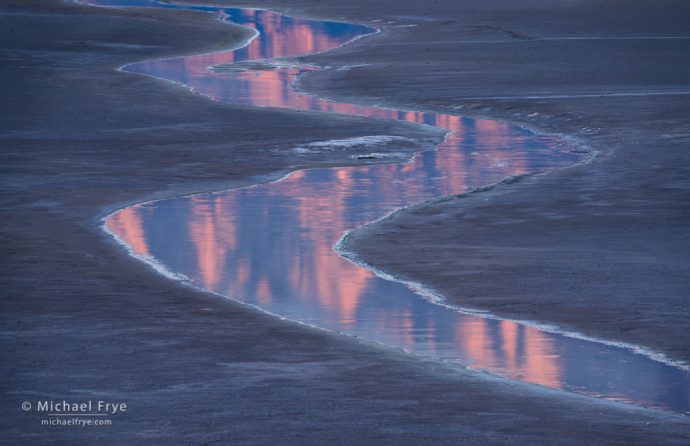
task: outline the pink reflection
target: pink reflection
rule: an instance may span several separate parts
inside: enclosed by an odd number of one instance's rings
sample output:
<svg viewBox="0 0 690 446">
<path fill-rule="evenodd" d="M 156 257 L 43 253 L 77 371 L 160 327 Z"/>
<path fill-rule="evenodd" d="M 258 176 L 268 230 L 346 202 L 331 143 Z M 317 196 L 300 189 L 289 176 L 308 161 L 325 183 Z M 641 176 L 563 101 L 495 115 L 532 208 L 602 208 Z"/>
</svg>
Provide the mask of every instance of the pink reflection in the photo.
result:
<svg viewBox="0 0 690 446">
<path fill-rule="evenodd" d="M 312 67 L 269 68 L 249 65 L 238 71 L 243 62 L 318 52 L 340 46 L 344 39 L 319 32 L 307 24 L 291 23 L 278 14 L 262 12 L 262 36 L 242 50 L 135 64 L 128 69 L 174 80 L 216 100 L 247 105 L 321 111 L 422 123 L 449 130 L 452 134 L 436 149 L 444 156 L 436 156 L 426 166 L 421 159 L 405 164 L 376 166 L 375 177 L 363 178 L 369 167 L 333 169 L 327 190 L 321 190 L 306 171 L 296 172 L 274 187 L 243 191 L 244 199 L 251 204 L 255 193 L 275 203 L 289 203 L 289 226 L 300 230 L 291 234 L 295 245 L 290 252 L 272 252 L 270 247 L 257 247 L 278 256 L 288 256 L 288 262 L 254 258 L 252 252 L 240 249 L 242 226 L 235 217 L 242 202 L 238 194 L 191 197 L 188 201 L 187 233 L 195 258 L 195 283 L 203 288 L 254 302 L 265 309 L 280 301 L 285 290 L 276 284 L 276 275 L 286 281 L 290 293 L 311 308 L 320 309 L 347 330 L 356 324 L 367 289 L 376 278 L 369 270 L 344 261 L 333 252 L 332 243 L 352 227 L 352 197 L 363 194 L 385 198 L 389 204 L 401 206 L 439 196 L 463 192 L 477 172 L 492 172 L 499 178 L 528 172 L 527 153 L 515 147 L 506 150 L 505 143 L 513 137 L 509 124 L 487 121 L 472 121 L 471 128 L 458 116 L 386 109 L 334 102 L 300 94 L 290 87 L 299 73 Z M 492 370 L 508 368 L 518 378 L 553 387 L 561 386 L 558 358 L 551 354 L 554 346 L 536 330 L 509 322 L 500 322 L 498 335 L 492 332 L 487 320 L 473 318 L 457 324 L 454 341 L 472 366 Z M 420 322 L 411 311 L 404 309 L 378 310 L 376 323 L 380 331 L 397 333 L 396 342 L 412 349 L 421 346 L 426 353 L 436 355 L 438 348 L 434 335 L 438 322 L 430 316 Z M 131 246 L 137 253 L 148 254 L 148 245 L 141 223 L 142 207 L 124 209 L 109 219 L 108 228 Z M 255 220 L 256 228 L 272 226 L 268 207 Z M 462 148 L 476 142 L 482 142 L 481 156 L 469 157 Z M 429 175 L 439 175 L 431 196 L 427 185 Z M 221 69 L 212 72 L 208 67 L 235 64 Z M 362 216 L 353 226 L 364 224 L 368 220 Z M 246 20 L 250 20 L 257 12 L 246 11 Z M 499 349 L 494 346 L 497 338 L 501 340 Z"/>
<path fill-rule="evenodd" d="M 468 354 L 471 367 L 489 370 L 510 370 L 511 377 L 549 387 L 562 388 L 560 364 L 558 356 L 554 354 L 555 350 L 551 340 L 544 333 L 533 327 L 521 325 L 510 321 L 501 321 L 498 325 L 499 333 L 491 333 L 491 325 L 489 319 L 474 318 L 457 326 L 457 341 Z"/>
<path fill-rule="evenodd" d="M 234 249 L 236 244 L 235 233 L 235 228 L 229 206 L 233 203 L 227 203 L 231 198 L 222 202 L 215 200 L 212 204 L 204 202 L 198 197 L 191 197 L 192 209 L 192 217 L 189 221 L 189 231 L 194 241 L 200 273 L 203 278 L 204 286 L 208 289 L 215 289 L 221 277 L 225 272 L 225 256 Z"/>
<path fill-rule="evenodd" d="M 134 254 L 146 257 L 150 254 L 148 246 L 142 225 L 141 207 L 131 207 L 122 210 L 109 217 L 106 221 L 106 228 L 120 239 L 129 245 Z"/>
<path fill-rule="evenodd" d="M 459 362 L 510 377 L 551 387 L 576 389 L 610 399 L 641 404 L 651 400 L 658 407 L 689 407 L 682 394 L 690 385 L 687 374 L 616 348 L 584 345 L 581 341 L 549 334 L 529 326 L 468 316 L 427 303 L 404 287 L 380 280 L 367 270 L 339 258 L 330 248 L 343 232 L 385 214 L 392 209 L 439 196 L 459 193 L 509 176 L 566 164 L 543 142 L 525 143 L 525 134 L 508 124 L 488 121 L 465 120 L 457 116 L 376 108 L 332 102 L 299 94 L 289 87 L 300 73 L 313 67 L 266 63 L 267 59 L 305 54 L 335 48 L 363 31 L 343 30 L 343 25 L 301 21 L 265 11 L 226 9 L 233 19 L 262 31 L 262 35 L 245 48 L 235 51 L 130 65 L 127 70 L 173 80 L 217 100 L 240 105 L 279 107 L 368 116 L 432 125 L 452 131 L 436 153 L 423 151 L 413 162 L 407 164 L 302 171 L 281 182 L 238 191 L 161 201 L 125 209 L 109 217 L 105 225 L 139 256 L 158 260 L 172 271 L 184 273 L 194 285 L 264 308 L 271 312 L 326 328 L 344 331 L 387 344 L 407 347 L 410 351 Z M 226 64 L 225 70 L 209 71 L 208 66 Z M 673 378 L 678 386 L 668 386 Z"/>
</svg>

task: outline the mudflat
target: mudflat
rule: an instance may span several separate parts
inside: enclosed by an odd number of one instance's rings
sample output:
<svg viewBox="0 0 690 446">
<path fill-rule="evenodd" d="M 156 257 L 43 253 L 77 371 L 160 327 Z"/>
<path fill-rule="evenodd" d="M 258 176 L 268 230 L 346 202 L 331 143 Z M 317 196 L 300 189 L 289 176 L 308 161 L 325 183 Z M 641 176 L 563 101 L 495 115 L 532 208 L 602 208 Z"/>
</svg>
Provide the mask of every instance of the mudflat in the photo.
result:
<svg viewBox="0 0 690 446">
<path fill-rule="evenodd" d="M 374 8 L 364 7 L 364 2 L 322 6 L 319 12 L 356 21 L 375 14 L 384 28 L 382 34 L 313 60 L 333 68 L 303 77 L 301 87 L 321 95 L 406 108 L 496 118 L 524 125 L 537 131 L 562 135 L 566 147 L 584 153 L 591 161 L 565 170 L 532 176 L 483 192 L 414 207 L 354 233 L 347 247 L 379 269 L 435 287 L 452 303 L 462 307 L 487 310 L 502 317 L 546 323 L 589 336 L 648 347 L 676 360 L 690 362 L 690 236 L 690 58 L 690 37 L 686 25 L 690 7 L 682 2 L 524 1 L 495 1 L 441 2 L 423 8 L 410 2 L 378 2 Z"/>
<path fill-rule="evenodd" d="M 204 52 L 227 47 L 247 37 L 245 32 L 198 14 L 163 11 L 104 10 L 50 1 L 4 1 L 2 12 L 2 171 L 2 344 L 3 442 L 10 444 L 211 444 L 322 443 L 375 444 L 555 444 L 686 444 L 690 437 L 687 417 L 619 405 L 499 379 L 283 321 L 171 282 L 130 258 L 101 232 L 99 218 L 110 210 L 144 199 L 232 187 L 276 176 L 299 167 L 354 163 L 347 153 L 318 154 L 297 164 L 289 149 L 307 141 L 388 134 L 417 139 L 420 148 L 435 144 L 442 136 L 425 128 L 372 119 L 225 106 L 161 81 L 116 71 L 123 63 L 168 55 Z M 594 163 L 555 174 L 579 173 L 583 185 L 594 179 L 613 181 L 615 175 L 632 176 L 632 167 L 608 173 L 605 163 L 624 153 L 615 126 L 631 129 L 632 106 L 621 97 L 604 99 L 609 109 L 590 104 L 590 110 L 610 110 L 606 123 L 583 130 L 585 120 L 604 121 L 575 107 L 591 99 L 515 100 L 462 100 L 496 88 L 479 74 L 478 64 L 496 55 L 487 50 L 461 51 L 466 68 L 449 77 L 426 60 L 444 44 L 413 45 L 439 35 L 447 5 L 384 1 L 364 10 L 357 2 L 291 2 L 305 14 L 345 19 L 397 21 L 379 36 L 316 58 L 323 64 L 345 64 L 371 57 L 372 65 L 344 71 L 328 70 L 304 78 L 301 87 L 327 95 L 350 95 L 363 103 L 380 101 L 442 111 L 462 105 L 470 112 L 532 122 L 535 127 L 575 135 L 603 152 Z M 21 402 L 39 399 L 124 401 L 130 409 L 107 428 L 42 428 L 39 415 L 21 411 Z M 648 101 L 666 106 L 639 115 L 656 120 L 666 137 L 654 162 L 671 172 L 683 172 L 684 98 L 666 96 Z M 495 191 L 487 202 L 544 192 L 543 182 L 557 177 L 551 173 Z M 428 219 L 446 215 L 435 205 L 410 215 L 409 229 L 400 227 L 400 237 L 413 237 Z M 492 28 L 491 3 L 474 4 L 479 36 L 507 35 Z M 401 66 L 394 73 L 372 63 L 403 55 L 416 72 Z M 408 244 L 422 257 L 434 242 L 420 238 Z M 375 46 L 387 40 L 414 43 L 405 51 Z M 536 11 L 527 7 L 508 16 L 517 23 Z M 515 83 L 517 89 L 540 80 L 531 72 Z M 668 14 L 668 34 L 683 17 L 675 10 Z M 569 4 L 548 6 L 555 13 L 570 16 Z M 477 88 L 460 90 L 467 77 L 475 76 Z M 646 21 L 644 4 L 627 6 Z M 372 247 L 385 246 L 384 233 L 372 237 Z M 684 176 L 677 177 L 677 195 L 687 191 Z M 683 353 L 649 342 L 674 357 L 684 358 Z M 642 145 L 646 133 L 624 136 Z M 382 258 L 385 269 L 405 266 Z M 446 242 L 443 257 L 460 247 Z M 456 275 L 455 264 L 447 262 L 446 276 Z M 465 299 L 460 289 L 454 294 L 445 290 L 449 298 Z M 441 289 L 443 284 L 430 275 L 428 283 Z M 661 322 L 666 303 L 657 298 Z M 645 156 L 643 145 L 628 157 Z M 546 311 L 531 318 L 553 320 Z M 666 213 L 685 209 L 668 203 Z M 553 202 L 568 202 L 553 190 Z M 464 206 L 468 199 L 440 206 Z M 587 19 L 596 30 L 598 14 Z M 656 164 L 638 167 L 647 174 Z M 415 22 L 417 27 L 391 28 Z"/>
</svg>

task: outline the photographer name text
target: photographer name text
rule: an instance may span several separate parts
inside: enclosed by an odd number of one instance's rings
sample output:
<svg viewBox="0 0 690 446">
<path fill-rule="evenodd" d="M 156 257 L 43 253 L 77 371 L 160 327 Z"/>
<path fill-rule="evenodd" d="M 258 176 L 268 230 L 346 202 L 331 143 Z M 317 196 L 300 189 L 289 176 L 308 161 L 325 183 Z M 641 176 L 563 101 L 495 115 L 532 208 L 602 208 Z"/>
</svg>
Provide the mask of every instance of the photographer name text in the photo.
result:
<svg viewBox="0 0 690 446">
<path fill-rule="evenodd" d="M 44 401 L 37 401 L 35 407 L 36 412 L 55 414 L 59 413 L 76 415 L 83 414 L 103 414 L 112 415 L 127 412 L 127 404 L 122 402 L 94 401 L 79 402 L 43 400 Z"/>
</svg>

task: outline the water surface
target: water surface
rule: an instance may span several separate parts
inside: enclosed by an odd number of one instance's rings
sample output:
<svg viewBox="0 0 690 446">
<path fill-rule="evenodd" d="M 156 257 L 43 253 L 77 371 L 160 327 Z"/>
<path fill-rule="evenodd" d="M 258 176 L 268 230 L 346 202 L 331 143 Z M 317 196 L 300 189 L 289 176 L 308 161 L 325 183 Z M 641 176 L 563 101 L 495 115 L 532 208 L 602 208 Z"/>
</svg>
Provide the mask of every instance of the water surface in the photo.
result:
<svg viewBox="0 0 690 446">
<path fill-rule="evenodd" d="M 106 228 L 128 246 L 134 255 L 182 275 L 190 284 L 294 320 L 353 335 L 510 378 L 627 403 L 679 411 L 690 411 L 690 373 L 623 348 L 551 333 L 529 325 L 465 314 L 430 302 L 401 284 L 380 278 L 368 270 L 338 256 L 332 245 L 347 231 L 378 218 L 399 207 L 489 184 L 510 176 L 559 167 L 575 162 L 575 156 L 559 150 L 558 141 L 505 123 L 461 118 L 453 115 L 403 111 L 332 102 L 301 94 L 290 87 L 299 73 L 316 68 L 302 65 L 285 58 L 333 49 L 374 30 L 360 25 L 298 19 L 263 10 L 169 5 L 148 1 L 91 1 L 95 4 L 111 6 L 144 6 L 192 9 L 216 13 L 223 18 L 256 30 L 256 37 L 243 48 L 211 54 L 138 63 L 123 68 L 128 71 L 154 76 L 180 83 L 216 100 L 242 105 L 280 107 L 403 120 L 436 126 L 450 131 L 448 139 L 435 150 L 424 151 L 408 163 L 297 171 L 281 181 L 249 188 L 150 202 L 123 209 L 107 217 Z M 381 142 L 405 145 L 405 139 L 376 135 L 366 139 L 315 142 L 301 147 L 286 147 L 296 155 L 315 151 L 346 150 L 349 144 L 369 147 L 374 157 Z M 407 252 L 401 239 L 401 255 Z"/>
</svg>

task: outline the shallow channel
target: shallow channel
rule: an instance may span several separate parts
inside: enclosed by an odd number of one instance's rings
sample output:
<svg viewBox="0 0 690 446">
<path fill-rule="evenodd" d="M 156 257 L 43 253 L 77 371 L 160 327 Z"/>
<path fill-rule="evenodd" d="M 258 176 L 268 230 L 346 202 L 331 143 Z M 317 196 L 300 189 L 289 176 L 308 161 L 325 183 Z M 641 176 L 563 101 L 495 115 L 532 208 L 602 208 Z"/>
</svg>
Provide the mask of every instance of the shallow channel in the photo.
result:
<svg viewBox="0 0 690 446">
<path fill-rule="evenodd" d="M 577 161 L 576 155 L 560 149 L 559 141 L 504 122 L 463 118 L 453 115 L 387 109 L 335 102 L 300 93 L 292 87 L 297 76 L 316 67 L 302 65 L 288 58 L 330 50 L 376 30 L 360 25 L 293 18 L 267 10 L 174 5 L 147 0 L 91 0 L 89 4 L 120 7 L 146 6 L 204 11 L 255 30 L 254 37 L 239 49 L 210 54 L 134 63 L 121 69 L 176 82 L 215 100 L 235 104 L 319 111 L 401 120 L 450 130 L 445 142 L 407 161 L 404 148 L 410 141 L 397 136 L 383 135 L 326 141 L 285 148 L 297 157 L 317 152 L 366 148 L 363 158 L 384 159 L 389 163 L 337 168 L 322 168 L 296 171 L 279 181 L 251 187 L 149 202 L 119 210 L 108 217 L 104 226 L 135 256 L 196 287 L 252 305 L 285 318 L 358 337 L 509 378 L 626 403 L 683 412 L 690 411 L 690 372 L 630 349 L 556 333 L 536 326 L 463 312 L 438 304 L 425 289 L 389 280 L 339 255 L 334 245 L 348 231 L 379 218 L 400 207 L 466 191 L 517 175 L 566 166 Z"/>
</svg>

